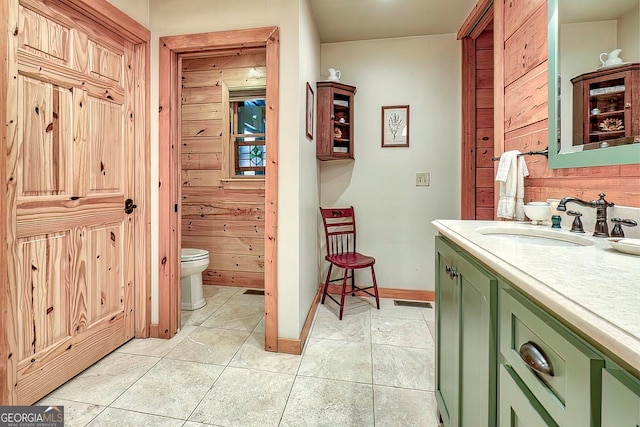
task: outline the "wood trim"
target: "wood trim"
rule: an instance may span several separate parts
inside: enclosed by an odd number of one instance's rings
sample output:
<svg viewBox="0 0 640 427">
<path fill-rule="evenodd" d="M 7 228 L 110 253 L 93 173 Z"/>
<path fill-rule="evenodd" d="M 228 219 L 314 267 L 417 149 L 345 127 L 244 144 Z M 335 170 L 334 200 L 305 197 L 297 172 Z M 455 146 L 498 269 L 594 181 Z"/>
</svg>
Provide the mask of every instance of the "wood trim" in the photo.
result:
<svg viewBox="0 0 640 427">
<path fill-rule="evenodd" d="M 310 307 L 301 331 L 299 339 L 292 339 L 278 338 L 278 352 L 290 354 L 301 355 L 307 340 L 309 332 L 311 328 L 322 294 L 322 285 L 320 285 Z"/>
<path fill-rule="evenodd" d="M 151 35 L 149 30 L 105 0 L 63 0 L 61 1 L 76 10 L 83 15 L 88 17 L 135 44 L 145 43 L 149 43 Z"/>
<path fill-rule="evenodd" d="M 462 129 L 461 202 L 461 219 L 475 219 L 476 203 L 476 184 L 475 180 L 476 160 L 476 43 L 474 38 L 468 37 L 463 37 L 462 42 L 463 57 L 462 66 Z"/>
<path fill-rule="evenodd" d="M 149 338 L 161 338 L 159 331 L 159 325 L 157 324 L 150 324 L 149 327 Z"/>
<path fill-rule="evenodd" d="M 269 41 L 275 33 L 276 40 L 279 44 L 278 35 L 278 27 L 262 27 L 260 28 L 204 33 L 163 37 L 160 39 L 173 53 L 186 53 L 191 54 L 197 52 L 210 51 L 215 51 L 221 49 L 236 49 L 252 47 L 262 47 L 267 46 Z"/>
<path fill-rule="evenodd" d="M 414 290 L 404 289 L 382 288 L 378 288 L 379 297 L 382 298 L 396 299 L 418 301 L 426 301 L 431 302 L 435 301 L 435 291 L 427 290 Z M 328 289 L 328 293 L 333 294 L 341 294 L 342 285 L 329 285 Z M 370 296 L 362 292 L 356 292 L 356 296 Z"/>
<path fill-rule="evenodd" d="M 9 387 L 8 375 L 9 345 L 7 337 L 6 318 L 8 314 L 7 301 L 8 303 L 7 256 L 6 249 L 3 245 L 0 251 L 0 320 L 3 325 L 0 329 L 0 378 L 6 379 L 0 382 L 0 405 L 5 405 L 9 403 L 11 394 Z M 7 148 L 7 125 L 7 85 L 9 73 L 8 64 L 8 51 L 7 47 L 10 25 L 2 28 L 4 32 L 0 41 L 0 127 L 1 131 L 0 144 L 0 153 L 7 153 Z M 4 183 L 0 187 L 0 198 L 3 202 L 0 206 L 0 241 L 4 246 L 6 239 L 7 209 L 7 197 L 5 184 L 7 181 L 6 162 L 3 157 L 0 161 L 0 182 Z M 0 0 L 0 16 L 8 17 L 8 2 Z"/>
<path fill-rule="evenodd" d="M 479 0 L 474 7 L 461 26 L 457 34 L 457 39 L 460 40 L 464 38 L 469 36 L 479 22 L 493 4 L 493 0 Z"/>
<path fill-rule="evenodd" d="M 171 290 L 171 236 L 169 232 L 173 205 L 171 198 L 171 172 L 170 157 L 172 140 L 171 131 L 171 125 L 170 102 L 172 89 L 171 72 L 171 66 L 172 58 L 175 54 L 160 40 L 159 65 L 159 165 L 168 165 L 159 169 L 159 221 L 158 252 L 159 266 L 158 319 L 157 328 L 152 336 L 169 338 L 170 304 L 169 294 Z"/>
<path fill-rule="evenodd" d="M 266 41 L 267 53 L 267 80 L 266 95 L 268 106 L 266 110 L 266 127 L 268 131 L 266 136 L 267 154 L 265 185 L 265 259 L 264 265 L 265 279 L 264 283 L 265 295 L 265 350 L 278 352 L 277 281 L 277 233 L 278 195 L 278 141 L 279 83 L 279 28 L 273 27 Z"/>
<path fill-rule="evenodd" d="M 505 122 L 504 124 L 505 110 L 504 59 L 504 31 L 505 21 L 504 12 L 505 4 L 502 2 L 497 2 L 494 8 L 494 19 L 493 23 L 494 27 L 494 156 L 499 157 L 505 150 Z M 494 207 L 498 205 L 500 193 L 499 183 L 497 181 L 494 186 Z M 494 176 L 497 171 L 498 162 L 494 162 Z M 494 219 L 496 219 L 495 214 L 494 210 Z"/>
<path fill-rule="evenodd" d="M 135 74 L 139 87 L 136 94 L 135 107 L 136 112 L 144 111 L 144 123 L 137 125 L 135 137 L 136 145 L 137 169 L 135 199 L 138 207 L 135 213 L 136 253 L 135 274 L 135 281 L 137 285 L 135 291 L 135 338 L 145 338 L 149 336 L 149 329 L 151 310 L 150 298 L 151 292 L 151 272 L 150 263 L 151 259 L 150 194 L 150 96 L 150 51 L 148 43 L 135 45 L 135 55 L 136 67 Z"/>
<path fill-rule="evenodd" d="M 179 54 L 191 55 L 200 52 L 258 47 L 266 47 L 267 80 L 267 128 L 266 143 L 268 147 L 265 184 L 265 307 L 265 348 L 270 351 L 278 351 L 277 327 L 277 260 L 278 161 L 279 61 L 279 32 L 277 26 L 256 29 L 161 37 L 160 44 L 159 144 L 160 181 L 159 186 L 159 314 L 158 323 L 160 336 L 168 338 L 176 334 L 180 319 L 179 275 L 180 249 L 180 232 L 179 215 L 181 203 L 180 172 L 180 124 L 178 120 L 180 79 L 180 73 L 177 65 Z"/>
</svg>

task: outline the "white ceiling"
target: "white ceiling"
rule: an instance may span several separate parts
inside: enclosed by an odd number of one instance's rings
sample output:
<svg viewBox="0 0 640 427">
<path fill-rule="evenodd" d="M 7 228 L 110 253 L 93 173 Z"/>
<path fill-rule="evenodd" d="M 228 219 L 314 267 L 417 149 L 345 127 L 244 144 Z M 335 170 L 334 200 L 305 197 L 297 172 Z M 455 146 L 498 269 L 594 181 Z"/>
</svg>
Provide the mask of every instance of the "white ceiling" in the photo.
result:
<svg viewBox="0 0 640 427">
<path fill-rule="evenodd" d="M 322 43 L 398 37 L 456 33 L 465 19 L 476 4 L 477 0 L 309 0 L 314 15 L 319 29 L 320 37 Z"/>
</svg>

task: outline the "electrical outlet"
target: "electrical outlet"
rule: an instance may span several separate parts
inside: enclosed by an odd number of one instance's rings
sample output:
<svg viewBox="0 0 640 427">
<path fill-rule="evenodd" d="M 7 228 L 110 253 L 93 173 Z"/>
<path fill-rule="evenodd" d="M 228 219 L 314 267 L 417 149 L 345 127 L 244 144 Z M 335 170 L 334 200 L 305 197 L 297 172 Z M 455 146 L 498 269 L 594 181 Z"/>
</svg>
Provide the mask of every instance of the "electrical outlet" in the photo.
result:
<svg viewBox="0 0 640 427">
<path fill-rule="evenodd" d="M 424 172 L 420 173 L 416 173 L 415 186 L 418 187 L 429 187 L 430 185 L 430 173 L 428 172 Z"/>
</svg>

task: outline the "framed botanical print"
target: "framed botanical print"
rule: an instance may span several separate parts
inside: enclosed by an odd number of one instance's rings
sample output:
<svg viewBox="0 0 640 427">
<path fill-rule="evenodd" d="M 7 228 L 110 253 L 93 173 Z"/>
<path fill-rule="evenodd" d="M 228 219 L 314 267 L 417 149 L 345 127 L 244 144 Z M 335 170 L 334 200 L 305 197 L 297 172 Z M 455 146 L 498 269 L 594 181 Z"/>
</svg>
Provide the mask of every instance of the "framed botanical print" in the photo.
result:
<svg viewBox="0 0 640 427">
<path fill-rule="evenodd" d="M 410 109 L 409 105 L 403 105 L 399 106 L 382 106 L 382 147 L 409 147 L 409 141 L 410 131 L 409 127 Z"/>
<path fill-rule="evenodd" d="M 306 136 L 311 139 L 313 139 L 314 115 L 314 104 L 315 106 L 314 97 L 314 92 L 309 83 L 307 81 L 306 88 Z"/>
</svg>

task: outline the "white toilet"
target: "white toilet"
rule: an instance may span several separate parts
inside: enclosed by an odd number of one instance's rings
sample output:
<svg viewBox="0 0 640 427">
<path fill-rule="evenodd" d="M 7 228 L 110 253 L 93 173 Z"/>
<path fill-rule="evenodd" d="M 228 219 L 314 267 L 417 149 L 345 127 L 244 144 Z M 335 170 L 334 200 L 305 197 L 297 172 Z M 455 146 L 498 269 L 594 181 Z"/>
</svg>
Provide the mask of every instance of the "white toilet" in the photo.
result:
<svg viewBox="0 0 640 427">
<path fill-rule="evenodd" d="M 182 310 L 195 310 L 203 307 L 206 303 L 203 292 L 202 272 L 209 266 L 209 251 L 201 249 L 182 248 L 181 255 L 181 306 Z"/>
</svg>

